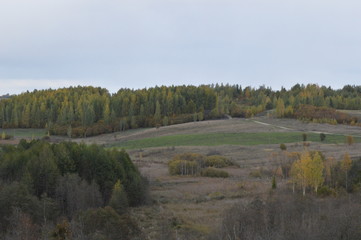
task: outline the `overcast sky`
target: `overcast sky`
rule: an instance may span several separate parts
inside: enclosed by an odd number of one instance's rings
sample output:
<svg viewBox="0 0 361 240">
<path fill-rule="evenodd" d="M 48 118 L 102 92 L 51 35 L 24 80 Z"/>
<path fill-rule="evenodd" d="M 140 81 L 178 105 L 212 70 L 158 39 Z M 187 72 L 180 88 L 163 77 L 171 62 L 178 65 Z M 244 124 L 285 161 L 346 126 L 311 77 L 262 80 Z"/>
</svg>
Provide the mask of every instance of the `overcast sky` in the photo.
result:
<svg viewBox="0 0 361 240">
<path fill-rule="evenodd" d="M 313 83 L 339 88 L 346 84 L 361 85 L 361 1 L 357 0 L 194 0 L 17 0 L 0 0 L 0 94 L 12 93 L 20 93 L 27 90 L 66 87 L 73 85 L 92 85 L 106 88 L 112 93 L 121 88 L 140 88 L 164 85 L 226 83 L 257 87 L 263 85 L 278 89 L 282 86 L 288 88 L 297 83 Z"/>
</svg>

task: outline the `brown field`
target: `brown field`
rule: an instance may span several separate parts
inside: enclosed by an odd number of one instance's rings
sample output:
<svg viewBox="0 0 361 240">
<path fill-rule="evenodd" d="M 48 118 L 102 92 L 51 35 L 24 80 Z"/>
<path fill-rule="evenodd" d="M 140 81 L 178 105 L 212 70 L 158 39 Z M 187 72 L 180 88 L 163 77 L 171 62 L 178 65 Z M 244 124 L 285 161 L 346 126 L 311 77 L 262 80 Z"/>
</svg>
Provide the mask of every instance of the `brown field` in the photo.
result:
<svg viewBox="0 0 361 240">
<path fill-rule="evenodd" d="M 147 239 L 206 239 L 207 235 L 217 230 L 220 225 L 224 212 L 236 203 L 241 201 L 248 202 L 257 196 L 266 197 L 271 191 L 271 179 L 275 170 L 286 159 L 285 152 L 280 151 L 279 144 L 267 144 L 250 146 L 234 145 L 212 146 L 184 146 L 149 148 L 128 150 L 129 154 L 144 176 L 148 177 L 150 184 L 151 203 L 145 206 L 132 209 L 132 213 L 139 222 Z M 263 117 L 249 119 L 234 119 L 189 123 L 164 127 L 147 129 L 134 130 L 109 134 L 83 139 L 73 139 L 72 141 L 88 143 L 106 144 L 139 139 L 178 134 L 213 133 L 271 132 L 303 132 L 326 133 L 344 135 L 361 136 L 361 128 L 343 125 L 336 125 L 305 123 L 296 120 L 286 119 L 274 119 Z M 169 176 L 167 164 L 174 155 L 186 152 L 199 153 L 206 155 L 216 154 L 228 157 L 236 165 L 225 169 L 231 176 L 225 179 L 188 176 Z M 345 144 L 327 144 L 311 142 L 308 150 L 319 150 L 327 157 L 333 157 L 337 160 L 341 159 L 344 153 L 348 152 L 352 158 L 361 158 L 361 143 L 356 143 L 350 146 Z M 288 152 L 300 152 L 305 149 L 301 141 L 297 143 L 286 143 Z M 277 178 L 277 191 L 291 191 L 286 179 Z M 67 138 L 51 137 L 53 141 L 69 140 Z"/>
<path fill-rule="evenodd" d="M 150 148 L 128 151 L 131 157 L 141 171 L 150 180 L 150 194 L 154 204 L 131 210 L 140 221 L 148 239 L 171 239 L 177 237 L 181 239 L 206 239 L 207 235 L 217 229 L 220 225 L 224 211 L 236 203 L 242 201 L 249 201 L 257 196 L 265 197 L 271 192 L 271 176 L 275 170 L 285 158 L 277 143 L 267 145 L 245 146 L 231 146 L 227 145 L 207 147 L 192 146 L 155 148 Z M 184 133 L 225 132 L 256 132 L 279 131 L 293 131 L 322 132 L 356 136 L 361 135 L 361 128 L 341 125 L 309 124 L 298 121 L 285 119 L 276 119 L 258 118 L 253 120 L 237 119 L 190 123 L 156 129 L 148 129 L 131 134 L 127 133 L 119 133 L 108 136 L 103 136 L 86 140 L 105 143 L 150 137 Z M 167 163 L 175 154 L 190 152 L 205 154 L 217 154 L 225 156 L 232 160 L 237 166 L 224 169 L 229 173 L 230 177 L 226 179 L 195 177 L 183 177 L 169 176 L 168 172 Z M 345 144 L 332 144 L 310 143 L 309 150 L 320 150 L 328 157 L 340 159 L 347 150 L 354 159 L 361 156 L 361 143 L 349 146 Z M 301 152 L 304 148 L 302 143 L 287 144 L 287 152 Z M 286 180 L 277 178 L 278 189 L 290 189 Z M 259 121 L 270 125 L 262 124 L 254 121 Z"/>
</svg>

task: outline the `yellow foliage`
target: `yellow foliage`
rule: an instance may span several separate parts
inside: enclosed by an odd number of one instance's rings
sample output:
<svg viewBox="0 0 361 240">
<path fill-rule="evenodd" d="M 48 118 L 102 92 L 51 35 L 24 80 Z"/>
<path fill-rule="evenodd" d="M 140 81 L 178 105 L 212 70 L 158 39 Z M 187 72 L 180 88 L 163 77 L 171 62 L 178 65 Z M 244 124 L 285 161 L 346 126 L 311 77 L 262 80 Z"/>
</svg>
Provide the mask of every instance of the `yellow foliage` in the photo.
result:
<svg viewBox="0 0 361 240">
<path fill-rule="evenodd" d="M 305 195 L 306 188 L 309 186 L 314 188 L 315 192 L 318 192 L 318 187 L 322 185 L 324 181 L 323 171 L 324 169 L 324 165 L 320 154 L 317 151 L 312 158 L 310 152 L 305 152 L 301 154 L 300 158 L 293 163 L 291 170 L 292 182 L 302 187 L 303 195 Z"/>
</svg>

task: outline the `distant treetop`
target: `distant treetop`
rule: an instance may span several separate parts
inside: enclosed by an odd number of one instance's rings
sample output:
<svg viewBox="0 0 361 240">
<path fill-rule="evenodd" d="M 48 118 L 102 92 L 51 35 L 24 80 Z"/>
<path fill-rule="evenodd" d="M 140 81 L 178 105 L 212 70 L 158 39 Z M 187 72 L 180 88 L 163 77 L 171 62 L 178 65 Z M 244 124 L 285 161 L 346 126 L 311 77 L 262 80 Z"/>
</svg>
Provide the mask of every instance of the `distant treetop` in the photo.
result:
<svg viewBox="0 0 361 240">
<path fill-rule="evenodd" d="M 341 123 L 356 124 L 359 119 L 352 119 L 344 115 L 338 115 L 328 109 L 348 109 L 357 110 L 361 109 L 361 86 L 353 86 L 347 85 L 342 89 L 334 90 L 329 87 L 319 86 L 315 84 L 303 85 L 297 84 L 289 90 L 283 89 L 275 91 L 264 86 L 257 88 L 247 87 L 243 88 L 239 85 L 211 84 L 213 85 L 189 86 L 164 86 L 134 90 L 123 88 L 114 94 L 110 94 L 108 90 L 100 87 L 82 86 L 56 89 L 36 90 L 12 96 L 7 95 L 0 97 L 0 128 L 47 128 L 51 134 L 66 135 L 73 137 L 87 136 L 116 131 L 142 127 L 150 127 L 221 118 L 227 115 L 234 117 L 251 117 L 266 110 L 276 109 L 273 117 L 287 117 L 306 118 L 314 121 L 313 115 L 309 117 L 308 113 L 316 114 L 317 119 L 328 118 L 330 122 L 335 121 Z M 307 108 L 303 106 L 310 106 L 316 108 Z"/>
</svg>

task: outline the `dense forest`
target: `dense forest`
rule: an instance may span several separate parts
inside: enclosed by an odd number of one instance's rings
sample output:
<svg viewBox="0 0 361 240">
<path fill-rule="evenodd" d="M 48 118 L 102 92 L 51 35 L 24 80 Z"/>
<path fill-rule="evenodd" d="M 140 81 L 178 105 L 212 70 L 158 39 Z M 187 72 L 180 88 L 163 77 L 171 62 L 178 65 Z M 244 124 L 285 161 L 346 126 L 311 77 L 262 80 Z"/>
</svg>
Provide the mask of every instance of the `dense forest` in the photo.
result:
<svg viewBox="0 0 361 240">
<path fill-rule="evenodd" d="M 311 84 L 306 86 L 297 84 L 289 90 L 283 88 L 277 92 L 263 86 L 257 89 L 249 87 L 242 88 L 238 85 L 217 85 L 157 87 L 137 90 L 121 89 L 116 94 L 110 94 L 106 89 L 90 87 L 73 87 L 54 90 L 43 90 L 23 93 L 0 101 L 0 128 L 47 128 L 50 134 L 65 135 L 72 137 L 84 137 L 97 134 L 142 127 L 163 126 L 193 121 L 221 118 L 226 114 L 236 117 L 250 117 L 267 110 L 276 109 L 274 116 L 281 117 L 293 117 L 305 120 L 333 123 L 359 124 L 358 119 L 336 112 L 335 109 L 361 109 L 361 86 L 346 86 L 339 90 L 334 90 L 328 87 Z"/>
<path fill-rule="evenodd" d="M 0 147 L 0 239 L 46 239 L 50 236 L 54 239 L 70 239 L 70 234 L 73 239 L 134 239 L 140 232 L 137 225 L 127 213 L 129 206 L 139 206 L 147 201 L 147 183 L 130 159 L 127 153 L 123 151 L 108 151 L 97 145 L 88 145 L 65 142 L 54 144 L 39 140 L 28 142 L 22 139 L 17 146 L 4 145 Z"/>
</svg>

